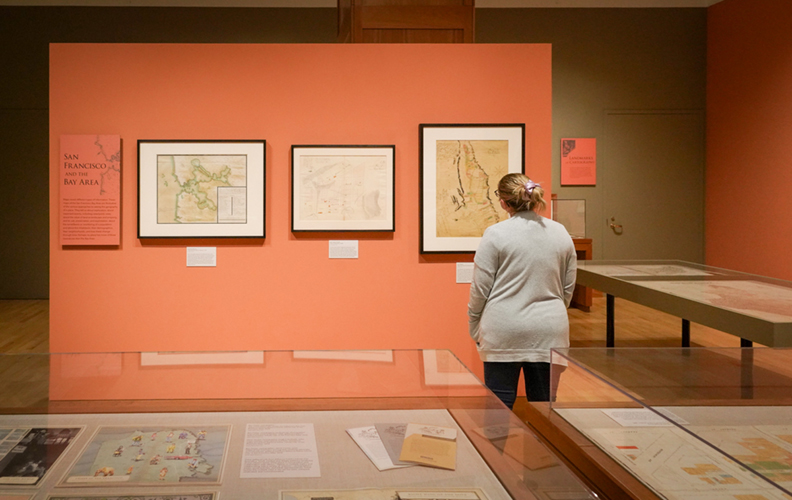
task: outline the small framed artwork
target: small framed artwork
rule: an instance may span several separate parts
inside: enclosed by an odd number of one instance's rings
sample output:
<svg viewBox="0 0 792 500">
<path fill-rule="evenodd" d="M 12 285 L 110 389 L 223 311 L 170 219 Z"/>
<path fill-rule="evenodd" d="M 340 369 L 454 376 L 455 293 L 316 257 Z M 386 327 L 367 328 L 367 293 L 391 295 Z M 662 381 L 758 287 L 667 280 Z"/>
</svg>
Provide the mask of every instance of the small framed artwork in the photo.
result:
<svg viewBox="0 0 792 500">
<path fill-rule="evenodd" d="M 373 231 L 390 232 L 395 231 L 395 145 L 293 145 L 292 150 L 292 232 L 327 231 L 333 232 L 352 231 Z"/>
<path fill-rule="evenodd" d="M 265 170 L 266 142 L 262 140 L 221 140 L 217 141 L 199 140 L 176 141 L 168 140 L 138 140 L 138 238 L 265 238 Z"/>
<path fill-rule="evenodd" d="M 420 252 L 424 254 L 435 253 L 472 253 L 476 250 L 485 229 L 491 225 L 508 218 L 508 214 L 502 210 L 495 194 L 499 180 L 507 173 L 525 173 L 525 151 L 524 146 L 525 124 L 421 124 L 419 128 L 420 154 Z"/>
</svg>

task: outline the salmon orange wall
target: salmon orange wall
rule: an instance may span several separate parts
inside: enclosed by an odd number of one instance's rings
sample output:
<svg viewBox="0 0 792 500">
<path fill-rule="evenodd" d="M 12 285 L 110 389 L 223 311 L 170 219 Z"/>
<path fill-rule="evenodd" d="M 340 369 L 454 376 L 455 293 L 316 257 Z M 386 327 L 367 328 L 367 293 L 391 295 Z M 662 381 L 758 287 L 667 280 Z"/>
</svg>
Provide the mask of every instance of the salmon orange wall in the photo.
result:
<svg viewBox="0 0 792 500">
<path fill-rule="evenodd" d="M 419 157 L 418 129 L 419 123 L 526 123 L 526 164 L 530 176 L 549 187 L 551 176 L 551 46 L 545 45 L 251 45 L 53 44 L 50 48 L 50 246 L 51 254 L 50 347 L 53 352 L 187 350 L 391 349 L 448 348 L 479 373 L 481 364 L 467 332 L 466 310 L 469 285 L 455 284 L 455 261 L 472 261 L 470 257 L 420 257 L 419 252 Z M 143 241 L 136 239 L 137 139 L 263 139 L 267 140 L 266 240 L 190 240 Z M 396 148 L 396 233 L 299 236 L 290 232 L 290 146 L 294 144 L 394 144 Z M 123 145 L 122 245 L 118 248 L 64 248 L 58 245 L 57 159 L 60 134 L 121 134 Z M 186 268 L 186 246 L 217 246 L 217 268 Z M 328 239 L 359 239 L 359 260 L 328 260 Z"/>
<path fill-rule="evenodd" d="M 706 259 L 708 264 L 785 279 L 792 280 L 792 260 L 788 256 L 792 243 L 792 171 L 789 148 L 792 138 L 792 32 L 792 2 L 772 0 L 725 0 L 708 9 L 706 229 Z"/>
</svg>

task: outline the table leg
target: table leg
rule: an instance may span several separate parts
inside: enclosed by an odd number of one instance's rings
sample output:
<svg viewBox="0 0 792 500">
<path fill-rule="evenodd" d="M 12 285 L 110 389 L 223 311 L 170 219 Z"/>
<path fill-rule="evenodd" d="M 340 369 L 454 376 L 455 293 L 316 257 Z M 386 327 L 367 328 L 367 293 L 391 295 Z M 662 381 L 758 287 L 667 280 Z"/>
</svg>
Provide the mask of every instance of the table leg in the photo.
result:
<svg viewBox="0 0 792 500">
<path fill-rule="evenodd" d="M 690 321 L 682 318 L 682 347 L 690 347 Z"/>
<path fill-rule="evenodd" d="M 615 347 L 615 324 L 614 320 L 615 306 L 615 296 L 606 293 L 606 330 L 606 347 Z"/>
<path fill-rule="evenodd" d="M 754 395 L 754 391 L 753 368 L 754 352 L 752 348 L 741 349 L 741 399 L 753 399 Z M 752 343 L 749 341 L 745 341 L 743 338 L 743 342 Z M 743 347 L 747 347 L 744 344 Z"/>
<path fill-rule="evenodd" d="M 752 341 L 741 338 L 741 347 L 744 348 L 751 348 L 753 347 L 753 343 Z"/>
</svg>

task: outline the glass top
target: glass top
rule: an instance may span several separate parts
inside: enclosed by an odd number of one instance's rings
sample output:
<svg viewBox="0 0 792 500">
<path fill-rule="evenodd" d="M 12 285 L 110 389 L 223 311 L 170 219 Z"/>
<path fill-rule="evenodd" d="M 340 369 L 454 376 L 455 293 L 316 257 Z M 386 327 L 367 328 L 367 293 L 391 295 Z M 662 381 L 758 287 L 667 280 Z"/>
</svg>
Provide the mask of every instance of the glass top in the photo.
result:
<svg viewBox="0 0 792 500">
<path fill-rule="evenodd" d="M 0 469 L 5 467 L 1 456 L 30 442 L 46 442 L 49 449 L 30 459 L 42 473 L 0 470 L 0 497 L 17 494 L 24 498 L 116 498 L 143 491 L 150 495 L 187 495 L 179 498 L 263 498 L 295 500 L 319 495 L 340 498 L 401 498 L 432 492 L 430 498 L 480 499 L 547 498 L 596 499 L 584 484 L 448 350 L 362 350 L 358 351 L 293 351 L 0 354 Z M 410 423 L 455 430 L 455 469 L 420 466 L 380 470 L 371 454 L 371 439 L 384 444 L 377 426 L 405 426 Z M 273 462 L 298 475 L 306 462 L 288 458 L 293 450 L 312 447 L 304 443 L 271 447 L 273 429 L 290 425 L 314 436 L 320 474 L 299 479 L 270 471 Z M 203 470 L 194 455 L 200 446 L 217 454 Z M 199 436 L 204 431 L 210 434 L 204 443 Z M 35 461 L 46 454 L 45 466 Z"/>
<path fill-rule="evenodd" d="M 601 277 L 637 285 L 645 289 L 754 318 L 771 323 L 792 323 L 792 282 L 682 261 L 579 261 L 577 270 L 593 273 Z M 767 344 L 772 345 L 789 346 L 789 342 Z"/>
<path fill-rule="evenodd" d="M 754 281 L 786 287 L 792 287 L 792 282 L 784 280 L 757 275 L 691 262 L 675 260 L 588 260 L 578 262 L 578 268 L 590 272 L 617 279 L 632 281 L 676 280 L 681 281 Z"/>
<path fill-rule="evenodd" d="M 684 498 L 697 492 L 710 491 L 708 498 L 738 498 L 742 495 L 760 495 L 752 498 L 789 498 L 782 495 L 792 493 L 792 349 L 769 348 L 572 348 L 553 351 L 554 370 L 562 372 L 552 410 L 658 494 L 667 498 Z"/>
</svg>

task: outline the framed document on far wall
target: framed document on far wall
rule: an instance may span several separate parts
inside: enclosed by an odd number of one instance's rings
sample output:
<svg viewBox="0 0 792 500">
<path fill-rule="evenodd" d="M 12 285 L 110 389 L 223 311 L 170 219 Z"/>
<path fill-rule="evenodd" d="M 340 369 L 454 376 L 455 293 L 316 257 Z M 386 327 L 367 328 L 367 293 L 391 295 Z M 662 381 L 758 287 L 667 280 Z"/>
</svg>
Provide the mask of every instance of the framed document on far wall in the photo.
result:
<svg viewBox="0 0 792 500">
<path fill-rule="evenodd" d="M 159 140 L 138 140 L 138 238 L 265 238 L 265 159 L 266 143 L 262 140 L 181 141 Z"/>
<path fill-rule="evenodd" d="M 349 146 L 327 145 L 294 145 L 292 149 L 292 232 L 313 231 L 376 231 L 391 232 L 395 230 L 395 145 L 357 145 Z"/>
<path fill-rule="evenodd" d="M 420 154 L 420 253 L 473 253 L 477 248 L 484 231 L 487 227 L 508 218 L 508 214 L 502 210 L 495 194 L 499 180 L 508 173 L 525 173 L 525 151 L 524 146 L 525 124 L 421 124 L 419 128 Z"/>
</svg>

